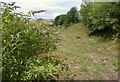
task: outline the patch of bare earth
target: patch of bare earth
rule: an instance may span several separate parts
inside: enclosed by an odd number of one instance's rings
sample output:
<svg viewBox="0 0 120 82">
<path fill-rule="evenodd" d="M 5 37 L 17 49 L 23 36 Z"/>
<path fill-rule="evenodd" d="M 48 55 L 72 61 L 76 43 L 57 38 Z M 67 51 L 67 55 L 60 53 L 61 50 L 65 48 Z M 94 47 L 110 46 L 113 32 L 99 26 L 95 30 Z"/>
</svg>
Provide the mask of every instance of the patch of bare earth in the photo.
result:
<svg viewBox="0 0 120 82">
<path fill-rule="evenodd" d="M 114 64 L 113 66 L 112 63 L 108 60 L 110 59 L 105 58 L 101 55 L 94 54 L 90 56 L 92 57 L 91 58 L 94 62 L 99 64 L 99 69 L 100 67 L 102 71 L 100 71 L 99 77 L 101 78 L 99 79 L 106 80 L 117 80 L 118 78 L 118 72 L 116 71 L 115 70 Z"/>
</svg>

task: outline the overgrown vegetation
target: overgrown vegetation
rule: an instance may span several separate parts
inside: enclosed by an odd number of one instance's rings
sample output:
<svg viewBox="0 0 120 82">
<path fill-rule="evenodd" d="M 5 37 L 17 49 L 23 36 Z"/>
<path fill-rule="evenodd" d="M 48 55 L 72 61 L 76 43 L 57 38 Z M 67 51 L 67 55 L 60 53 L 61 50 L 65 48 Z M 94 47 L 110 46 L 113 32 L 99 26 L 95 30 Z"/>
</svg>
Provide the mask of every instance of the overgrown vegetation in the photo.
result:
<svg viewBox="0 0 120 82">
<path fill-rule="evenodd" d="M 119 35 L 120 31 L 120 10 L 119 5 L 120 7 L 120 2 L 118 3 L 114 2 L 108 3 L 102 2 L 104 3 L 92 2 L 86 3 L 84 2 L 82 3 L 80 11 L 77 11 L 77 7 L 73 7 L 65 14 L 60 15 L 55 18 L 54 25 L 59 26 L 61 26 L 61 28 L 52 27 L 52 24 L 48 25 L 47 24 L 49 23 L 43 21 L 39 21 L 29 20 L 30 17 L 35 15 L 35 13 L 39 13 L 47 10 L 34 11 L 27 13 L 29 14 L 25 14 L 22 12 L 15 12 L 16 8 L 20 8 L 19 6 L 15 6 L 15 2 L 10 3 L 0 2 L 1 7 L 0 10 L 1 19 L 0 22 L 0 27 L 2 35 L 2 79 L 5 80 L 10 80 L 11 82 L 14 80 L 24 80 L 22 81 L 32 80 L 36 81 L 43 80 L 57 80 L 74 79 L 78 79 L 82 80 L 86 79 L 90 80 L 91 79 L 106 79 L 104 80 L 113 79 L 117 80 L 117 72 L 119 71 L 117 57 L 118 59 L 117 50 L 118 52 L 116 41 L 112 40 L 114 41 L 109 42 L 101 41 L 103 39 L 96 37 L 88 37 L 87 32 L 89 32 L 89 35 L 93 34 L 103 36 L 101 37 L 110 38 L 115 38 Z M 61 44 L 60 48 L 56 51 L 60 39 L 59 36 L 60 30 L 62 30 L 61 35 Z M 68 71 L 68 67 L 72 68 L 71 69 L 72 73 L 71 75 Z M 58 56 L 61 56 L 61 59 L 59 59 L 55 54 L 57 53 Z M 64 29 L 64 26 L 70 28 Z M 63 60 L 65 58 L 65 62 L 60 60 Z M 63 73 L 64 70 L 66 74 Z M 70 75 L 67 75 L 67 71 L 68 73 Z M 79 22 L 83 22 L 81 23 L 77 23 Z M 67 64 L 64 63 L 67 62 Z"/>
<path fill-rule="evenodd" d="M 77 23 L 77 24 L 72 25 L 69 27 L 65 29 L 64 28 L 66 27 L 62 27 L 60 28 L 61 32 L 61 40 L 60 42 L 62 46 L 61 47 L 57 49 L 55 53 L 57 53 L 63 61 L 64 59 L 69 66 L 70 71 L 71 69 L 71 76 L 74 76 L 74 80 L 116 80 L 116 81 L 118 80 L 118 76 L 119 68 L 120 65 L 118 65 L 119 60 L 118 59 L 118 50 L 119 52 L 118 45 L 120 43 L 116 43 L 116 41 L 114 40 L 107 41 L 103 38 L 95 37 L 89 37 L 88 35 L 89 29 L 86 27 L 81 23 Z"/>
<path fill-rule="evenodd" d="M 79 21 L 78 18 L 78 12 L 76 7 L 72 7 L 67 13 L 67 14 L 60 15 L 55 18 L 54 23 L 56 26 L 61 25 L 63 25 L 67 27 L 70 26 L 71 23 L 77 23 Z"/>
<path fill-rule="evenodd" d="M 78 11 L 80 12 L 78 12 L 76 7 L 72 7 L 67 13 L 66 15 L 60 15 L 56 17 L 54 23 L 56 26 L 61 25 L 63 25 L 67 27 L 73 24 L 70 23 L 76 23 L 81 22 L 88 27 L 90 31 L 89 34 L 90 35 L 94 35 L 101 36 L 105 38 L 112 39 L 116 39 L 114 38 L 118 37 L 120 30 L 120 10 L 119 5 L 120 7 L 120 2 L 101 2 L 103 3 L 99 2 L 83 2 L 81 5 L 81 9 Z"/>
<path fill-rule="evenodd" d="M 85 3 L 81 4 L 80 15 L 82 18 L 83 23 L 86 25 L 87 25 L 87 26 L 90 30 L 91 31 L 90 34 L 94 34 L 102 36 L 106 38 L 115 38 L 117 35 L 118 37 L 118 35 L 120 28 L 120 10 L 119 5 L 120 7 L 120 2 L 101 2 L 103 3 L 97 2 L 87 2 L 89 3 Z"/>
<path fill-rule="evenodd" d="M 2 79 L 5 80 L 11 80 L 9 81 L 16 80 L 25 80 L 23 81 L 30 80 L 53 80 L 60 79 L 61 74 L 60 71 L 63 71 L 66 66 L 62 66 L 62 64 L 63 62 L 59 60 L 56 56 L 49 55 L 48 52 L 49 52 L 56 49 L 56 43 L 58 43 L 58 40 L 55 38 L 57 37 L 56 30 L 54 27 L 48 27 L 44 25 L 38 26 L 35 24 L 29 23 L 31 22 L 27 19 L 32 15 L 30 11 L 27 15 L 21 12 L 15 12 L 16 9 L 15 2 L 10 3 L 0 2 L 0 3 L 2 6 L 2 8 L 0 8 L 1 12 L 1 21 L 2 39 L 2 67 L 3 65 L 2 72 Z"/>
</svg>

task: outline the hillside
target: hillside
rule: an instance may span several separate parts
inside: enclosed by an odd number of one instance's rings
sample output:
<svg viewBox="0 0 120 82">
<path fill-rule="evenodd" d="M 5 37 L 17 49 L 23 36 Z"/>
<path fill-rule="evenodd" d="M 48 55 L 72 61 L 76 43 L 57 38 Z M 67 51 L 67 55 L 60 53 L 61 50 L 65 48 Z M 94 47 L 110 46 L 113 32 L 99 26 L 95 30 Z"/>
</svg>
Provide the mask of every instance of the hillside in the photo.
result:
<svg viewBox="0 0 120 82">
<path fill-rule="evenodd" d="M 78 80 L 113 80 L 113 79 L 116 80 L 118 75 L 117 76 L 118 68 L 118 54 L 117 45 L 116 41 L 112 40 L 111 41 L 107 41 L 101 38 L 95 37 L 96 36 L 89 37 L 87 33 L 88 32 L 86 28 L 81 24 L 75 24 L 65 29 L 62 26 L 59 30 L 61 31 L 60 38 L 61 36 L 60 44 L 61 44 L 58 49 L 53 53 L 58 54 L 59 57 L 67 63 L 71 71 L 71 77 Z"/>
</svg>

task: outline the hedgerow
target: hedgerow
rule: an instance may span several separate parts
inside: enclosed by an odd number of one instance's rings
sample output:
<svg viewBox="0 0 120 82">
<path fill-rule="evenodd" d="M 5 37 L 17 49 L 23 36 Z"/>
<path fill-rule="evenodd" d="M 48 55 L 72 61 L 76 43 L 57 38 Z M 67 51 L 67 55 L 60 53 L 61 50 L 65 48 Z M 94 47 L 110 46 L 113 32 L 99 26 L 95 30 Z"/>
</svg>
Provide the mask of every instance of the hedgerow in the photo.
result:
<svg viewBox="0 0 120 82">
<path fill-rule="evenodd" d="M 2 79 L 5 80 L 11 80 L 9 81 L 18 80 L 25 80 L 23 81 L 30 80 L 53 80 L 60 79 L 61 73 L 60 75 L 59 71 L 63 71 L 66 66 L 62 66 L 63 62 L 59 60 L 56 56 L 49 55 L 48 52 L 49 52 L 56 49 L 56 44 L 58 41 L 56 38 L 57 34 L 56 33 L 56 29 L 53 27 L 48 27 L 44 25 L 39 26 L 35 24 L 32 24 L 29 18 L 32 14 L 32 12 L 27 13 L 29 14 L 25 14 L 22 12 L 15 12 L 16 8 L 21 8 L 15 6 L 15 2 L 10 3 L 0 2 L 0 4 L 3 6 L 0 8 L 1 12 L 1 21 L 2 39 Z"/>
</svg>

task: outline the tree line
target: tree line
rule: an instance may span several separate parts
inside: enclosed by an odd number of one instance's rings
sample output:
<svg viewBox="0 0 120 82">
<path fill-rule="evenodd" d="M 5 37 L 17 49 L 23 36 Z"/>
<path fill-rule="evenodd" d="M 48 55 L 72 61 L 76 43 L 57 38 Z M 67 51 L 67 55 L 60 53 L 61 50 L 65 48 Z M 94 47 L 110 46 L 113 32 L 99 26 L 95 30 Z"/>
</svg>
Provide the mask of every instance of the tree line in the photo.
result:
<svg viewBox="0 0 120 82">
<path fill-rule="evenodd" d="M 81 6 L 79 7 L 81 7 L 79 11 L 78 12 L 76 7 L 72 7 L 67 13 L 67 14 L 57 16 L 55 19 L 54 24 L 57 25 L 63 25 L 68 26 L 72 23 L 82 22 L 88 29 L 89 27 L 90 33 L 89 31 L 89 35 L 95 34 L 93 35 L 99 35 L 106 38 L 106 37 L 109 38 L 113 38 L 119 35 L 120 31 L 120 7 L 119 9 L 120 5 L 120 2 L 82 2 Z"/>
<path fill-rule="evenodd" d="M 78 18 L 79 12 L 78 12 L 76 7 L 72 7 L 66 14 L 62 14 L 56 17 L 54 21 L 54 25 L 58 26 L 59 25 L 65 25 L 67 28 L 70 24 L 74 23 L 77 23 L 79 21 Z"/>
</svg>

